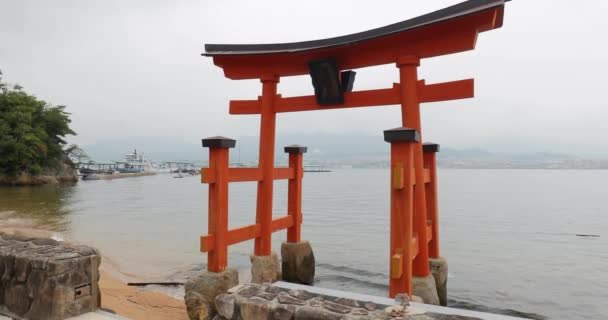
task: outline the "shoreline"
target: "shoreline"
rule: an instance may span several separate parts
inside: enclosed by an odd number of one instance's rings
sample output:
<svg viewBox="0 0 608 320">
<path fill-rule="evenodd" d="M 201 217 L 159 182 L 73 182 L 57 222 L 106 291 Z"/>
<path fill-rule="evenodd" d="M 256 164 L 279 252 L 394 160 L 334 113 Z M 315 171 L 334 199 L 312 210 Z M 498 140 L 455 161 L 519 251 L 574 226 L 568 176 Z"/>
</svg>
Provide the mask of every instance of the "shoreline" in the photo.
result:
<svg viewBox="0 0 608 320">
<path fill-rule="evenodd" d="M 172 297 L 166 294 L 154 291 L 149 291 L 125 285 L 127 284 L 113 276 L 110 272 L 101 269 L 100 274 L 99 286 L 101 291 L 101 306 L 105 311 L 112 312 L 130 319 L 137 320 L 161 320 L 165 319 L 188 320 L 188 317 L 184 301 Z"/>
<path fill-rule="evenodd" d="M 100 268 L 100 272 L 99 287 L 101 291 L 101 308 L 105 311 L 117 314 L 126 318 L 136 320 L 162 320 L 167 319 L 184 320 L 188 320 L 185 303 L 183 300 L 173 297 L 168 294 L 160 292 L 148 290 L 127 285 L 127 275 L 123 275 L 113 266 L 111 261 L 106 259 L 102 256 L 102 262 Z M 0 232 L 9 234 L 13 234 L 31 237 L 46 238 L 52 238 L 58 240 L 57 237 L 60 233 L 30 226 L 16 225 L 7 224 L 9 225 L 0 225 Z"/>
</svg>

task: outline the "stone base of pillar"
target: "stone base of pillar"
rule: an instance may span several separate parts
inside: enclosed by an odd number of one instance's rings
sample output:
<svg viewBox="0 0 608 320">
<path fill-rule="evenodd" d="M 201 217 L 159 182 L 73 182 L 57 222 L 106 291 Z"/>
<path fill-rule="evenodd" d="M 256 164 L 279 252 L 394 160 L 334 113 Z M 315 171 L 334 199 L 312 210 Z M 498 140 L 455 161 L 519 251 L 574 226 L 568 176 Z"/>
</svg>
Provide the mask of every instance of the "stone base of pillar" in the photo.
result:
<svg viewBox="0 0 608 320">
<path fill-rule="evenodd" d="M 206 319 L 211 319 L 216 315 L 215 302 L 216 296 L 226 292 L 231 288 L 238 285 L 238 273 L 236 269 L 228 268 L 225 271 L 216 273 L 205 271 L 198 275 L 189 279 L 185 286 L 185 302 L 189 319 L 193 320 Z"/>
<path fill-rule="evenodd" d="M 280 266 L 277 254 L 275 252 L 271 252 L 271 254 L 267 256 L 261 256 L 251 255 L 250 258 L 252 264 L 251 271 L 252 276 L 251 283 L 272 283 L 277 281 L 281 279 L 281 273 Z"/>
<path fill-rule="evenodd" d="M 431 272 L 435 280 L 436 287 L 439 299 L 440 305 L 447 306 L 447 289 L 448 271 L 448 267 L 447 260 L 441 256 L 437 258 L 430 258 L 429 263 Z"/>
<path fill-rule="evenodd" d="M 413 295 L 417 296 L 421 298 L 425 304 L 439 305 L 439 300 L 434 277 L 430 274 L 425 277 L 413 277 L 412 285 L 413 289 Z"/>
<path fill-rule="evenodd" d="M 281 247 L 282 269 L 282 280 L 287 282 L 311 285 L 314 283 L 315 267 L 315 257 L 311 246 L 308 241 L 301 241 L 296 243 L 288 242 L 283 242 Z"/>
</svg>

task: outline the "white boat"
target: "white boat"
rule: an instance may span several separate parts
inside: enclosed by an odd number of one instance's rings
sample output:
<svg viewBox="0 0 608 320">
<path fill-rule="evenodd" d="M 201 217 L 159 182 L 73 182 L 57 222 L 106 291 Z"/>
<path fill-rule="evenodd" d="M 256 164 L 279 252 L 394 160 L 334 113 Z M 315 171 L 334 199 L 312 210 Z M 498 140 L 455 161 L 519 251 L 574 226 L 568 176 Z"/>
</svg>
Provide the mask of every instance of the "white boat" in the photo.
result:
<svg viewBox="0 0 608 320">
<path fill-rule="evenodd" d="M 124 161 L 116 161 L 117 167 L 114 169 L 121 173 L 129 173 L 152 172 L 156 172 L 149 160 L 145 158 L 143 153 L 138 153 L 136 149 L 131 153 L 125 155 Z"/>
</svg>

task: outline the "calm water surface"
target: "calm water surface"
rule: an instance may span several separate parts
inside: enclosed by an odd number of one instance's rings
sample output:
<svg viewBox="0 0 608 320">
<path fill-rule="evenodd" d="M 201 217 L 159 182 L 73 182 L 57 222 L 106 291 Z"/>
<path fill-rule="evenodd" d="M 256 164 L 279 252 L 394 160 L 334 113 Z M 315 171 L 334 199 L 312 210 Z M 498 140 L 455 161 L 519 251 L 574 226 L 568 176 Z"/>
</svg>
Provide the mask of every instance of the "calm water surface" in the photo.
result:
<svg viewBox="0 0 608 320">
<path fill-rule="evenodd" d="M 439 170 L 441 254 L 449 260 L 449 305 L 542 319 L 608 319 L 608 204 L 608 171 L 546 170 L 450 170 Z M 181 279 L 203 268 L 207 258 L 198 251 L 198 238 L 207 231 L 207 186 L 200 184 L 198 176 L 175 180 L 170 174 L 105 181 L 82 181 L 75 186 L 24 188 L 0 188 L 0 225 L 22 220 L 41 225 L 62 232 L 66 237 L 98 247 L 107 259 L 123 273 L 141 279 Z M 386 295 L 388 288 L 388 170 L 339 170 L 329 173 L 308 173 L 304 177 L 303 213 L 303 238 L 312 241 L 318 266 L 315 285 L 370 294 Z M 230 186 L 230 227 L 254 223 L 256 183 L 235 183 Z M 246 277 L 253 245 L 251 241 L 230 247 L 230 265 L 237 268 Z M 275 186 L 274 212 L 277 216 L 286 214 L 286 181 L 278 181 Z M 273 245 L 277 252 L 286 236 L 285 231 L 273 234 Z M 575 234 L 598 234 L 593 238 L 579 237 Z"/>
</svg>

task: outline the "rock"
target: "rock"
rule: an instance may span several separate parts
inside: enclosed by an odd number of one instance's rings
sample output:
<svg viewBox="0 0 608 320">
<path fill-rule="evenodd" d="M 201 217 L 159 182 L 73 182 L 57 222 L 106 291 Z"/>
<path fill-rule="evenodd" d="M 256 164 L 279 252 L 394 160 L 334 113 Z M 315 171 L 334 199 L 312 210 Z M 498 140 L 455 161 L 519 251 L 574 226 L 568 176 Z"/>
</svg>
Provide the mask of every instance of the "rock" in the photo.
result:
<svg viewBox="0 0 608 320">
<path fill-rule="evenodd" d="M 354 309 L 351 313 L 352 315 L 359 316 L 367 316 L 369 313 L 369 311 L 364 309 Z"/>
<path fill-rule="evenodd" d="M 273 286 L 269 286 L 265 291 L 269 293 L 277 293 L 285 291 L 286 290 L 278 287 Z"/>
<path fill-rule="evenodd" d="M 219 295 L 226 292 L 231 288 L 238 284 L 238 274 L 237 270 L 228 267 L 225 271 L 217 273 L 209 272 L 205 271 L 198 275 L 188 280 L 185 286 L 185 302 L 187 309 L 188 315 L 191 320 L 211 319 L 216 315 L 215 302 L 215 298 Z"/>
<path fill-rule="evenodd" d="M 447 260 L 442 257 L 437 258 L 429 258 L 429 264 L 431 272 L 435 280 L 436 287 L 438 295 L 440 305 L 447 306 L 447 291 L 448 271 L 448 267 Z"/>
<path fill-rule="evenodd" d="M 205 302 L 205 298 L 200 294 L 191 290 L 190 292 L 186 292 L 184 300 L 186 305 L 187 313 L 190 320 L 208 320 L 210 315 L 210 311 L 209 304 Z"/>
<path fill-rule="evenodd" d="M 261 289 L 260 287 L 254 284 L 249 285 L 245 286 L 238 291 L 237 292 L 238 295 L 244 297 L 249 298 L 258 295 L 259 292 L 260 294 Z"/>
<path fill-rule="evenodd" d="M 262 292 L 257 295 L 257 297 L 263 298 L 269 301 L 273 300 L 279 295 L 276 293 Z"/>
<path fill-rule="evenodd" d="M 323 307 L 328 310 L 337 313 L 345 314 L 350 312 L 351 311 L 350 307 L 335 303 L 328 301 L 324 301 L 323 303 Z"/>
<path fill-rule="evenodd" d="M 48 246 L 57 245 L 58 243 L 56 240 L 48 238 L 38 238 L 40 239 L 36 239 L 32 240 L 33 243 L 40 246 Z"/>
<path fill-rule="evenodd" d="M 236 305 L 236 300 L 234 296 L 226 294 L 219 294 L 215 299 L 215 307 L 219 315 L 227 319 L 231 319 L 235 313 Z"/>
<path fill-rule="evenodd" d="M 414 295 L 412 295 L 410 300 L 411 302 L 420 303 L 424 303 L 423 299 L 418 296 Z"/>
<path fill-rule="evenodd" d="M 320 297 L 316 297 L 308 301 L 308 305 L 312 307 L 318 308 L 322 308 L 325 300 L 322 298 Z"/>
<path fill-rule="evenodd" d="M 288 291 L 289 295 L 290 295 L 298 299 L 306 301 L 314 297 L 315 297 L 315 295 L 307 291 L 303 290 L 290 290 Z"/>
<path fill-rule="evenodd" d="M 377 305 L 375 303 L 371 302 L 367 302 L 365 303 L 364 304 L 364 308 L 369 311 L 373 311 L 377 309 Z"/>
<path fill-rule="evenodd" d="M 28 296 L 27 290 L 25 285 L 20 284 L 10 286 L 5 294 L 5 304 L 8 309 L 13 313 L 19 315 L 23 315 L 29 310 L 31 301 Z"/>
<path fill-rule="evenodd" d="M 304 306 L 298 309 L 295 314 L 295 320 L 339 320 L 343 318 L 344 314 L 337 314 L 326 310 L 309 307 Z"/>
<path fill-rule="evenodd" d="M 280 266 L 279 262 L 278 257 L 274 251 L 268 256 L 258 256 L 254 255 L 250 256 L 250 258 L 252 265 L 251 269 L 252 277 L 251 282 L 256 283 L 270 283 L 278 281 L 280 278 Z"/>
<path fill-rule="evenodd" d="M 438 296 L 434 278 L 431 274 L 425 277 L 413 277 L 412 284 L 413 290 L 413 294 L 419 297 L 423 300 L 425 304 L 439 305 L 439 298 Z"/>
<path fill-rule="evenodd" d="M 240 302 L 240 311 L 242 319 L 251 320 L 269 320 L 271 312 L 270 306 L 267 301 L 259 298 L 253 298 L 244 300 Z"/>
<path fill-rule="evenodd" d="M 289 306 L 277 304 L 272 308 L 271 315 L 271 319 L 274 320 L 290 320 L 294 318 L 296 308 L 293 306 Z"/>
<path fill-rule="evenodd" d="M 22 255 L 15 258 L 15 273 L 16 277 L 15 277 L 18 282 L 25 282 L 27 278 L 27 276 L 30 270 L 30 262 L 29 264 L 30 259 L 31 258 L 26 255 Z"/>
<path fill-rule="evenodd" d="M 282 280 L 288 282 L 306 284 L 310 285 L 314 283 L 315 267 L 315 258 L 310 243 L 307 241 L 301 241 L 297 243 L 283 242 L 281 248 L 281 255 L 282 261 L 281 265 L 282 271 Z"/>
<path fill-rule="evenodd" d="M 334 298 L 332 297 L 327 299 L 335 303 L 351 307 L 356 308 L 361 307 L 361 303 L 355 300 L 346 298 Z"/>
<path fill-rule="evenodd" d="M 390 306 L 384 309 L 384 313 L 392 317 L 400 317 L 405 316 L 406 312 L 406 307 L 401 305 L 393 305 L 395 306 Z"/>
<path fill-rule="evenodd" d="M 282 292 L 278 294 L 278 298 L 277 299 L 280 303 L 285 304 L 298 305 L 302 305 L 306 304 L 302 301 L 296 298 L 295 298 L 288 294 L 284 292 Z"/>
</svg>

